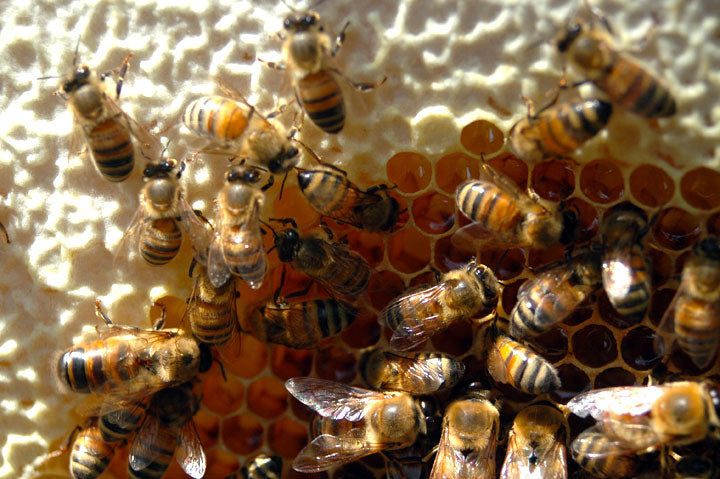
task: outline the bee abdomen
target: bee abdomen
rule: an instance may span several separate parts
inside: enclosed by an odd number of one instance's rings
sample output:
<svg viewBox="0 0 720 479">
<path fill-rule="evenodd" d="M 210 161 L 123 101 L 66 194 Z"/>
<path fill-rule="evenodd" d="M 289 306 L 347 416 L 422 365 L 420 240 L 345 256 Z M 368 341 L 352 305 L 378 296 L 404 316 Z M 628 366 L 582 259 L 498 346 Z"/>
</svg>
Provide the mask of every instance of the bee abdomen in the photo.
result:
<svg viewBox="0 0 720 479">
<path fill-rule="evenodd" d="M 108 118 L 91 129 L 88 134 L 88 142 L 94 159 L 101 174 L 110 181 L 120 182 L 128 178 L 134 166 L 134 149 L 129 131 L 114 118 Z"/>
<path fill-rule="evenodd" d="M 485 229 L 501 234 L 511 231 L 517 223 L 519 212 L 511 198 L 496 187 L 483 181 L 469 181 L 458 187 L 456 199 L 459 209 L 469 218 L 478 223 Z"/>
<path fill-rule="evenodd" d="M 128 467 L 129 477 L 132 479 L 153 479 L 162 477 L 169 466 L 175 451 L 177 443 L 177 433 L 171 429 L 166 427 L 160 427 L 155 435 L 152 439 L 153 442 L 144 444 L 145 450 L 152 451 L 156 456 L 144 469 L 136 471 L 130 466 Z"/>
<path fill-rule="evenodd" d="M 607 123 L 612 111 L 612 104 L 595 99 L 577 103 L 560 105 L 557 115 L 550 114 L 541 116 L 538 126 L 540 130 L 540 149 L 547 154 L 565 155 L 575 150 L 583 143 L 598 133 Z"/>
<path fill-rule="evenodd" d="M 678 344 L 688 355 L 698 367 L 703 368 L 709 364 L 714 358 L 716 353 L 720 334 L 720 318 L 715 317 L 706 311 L 706 305 L 703 300 L 688 298 L 682 298 L 677 301 L 675 316 L 675 330 Z"/>
<path fill-rule="evenodd" d="M 560 381 L 558 373 L 556 369 L 542 357 L 532 352 L 520 344 L 510 340 L 506 340 L 503 344 L 499 345 L 500 354 L 504 361 L 512 384 L 521 391 L 536 395 L 543 394 L 560 388 Z"/>
<path fill-rule="evenodd" d="M 111 460 L 114 454 L 114 448 L 109 444 L 104 441 L 99 429 L 95 425 L 84 429 L 78 434 L 74 441 L 70 456 L 70 473 L 74 479 L 94 479 L 104 472 Z"/>
<path fill-rule="evenodd" d="M 539 335 L 558 321 L 552 311 L 546 311 L 541 304 L 543 300 L 543 292 L 533 288 L 527 292 L 527 297 L 519 299 L 511 314 L 510 323 L 510 335 L 517 338 L 523 337 Z"/>
<path fill-rule="evenodd" d="M 621 315 L 633 321 L 638 321 L 643 318 L 649 305 L 651 290 L 651 282 L 647 264 L 642 254 L 636 253 L 631 256 L 630 262 L 633 278 L 630 286 L 627 292 L 619 297 L 615 297 L 608 293 L 608 297 L 615 308 Z"/>
<path fill-rule="evenodd" d="M 671 116 L 676 112 L 675 100 L 667 88 L 658 81 L 653 75 L 622 57 L 619 56 L 602 87 L 614 101 L 636 113 L 640 114 L 648 118 L 655 118 Z"/>
<path fill-rule="evenodd" d="M 144 227 L 140 237 L 139 247 L 141 255 L 145 261 L 154 266 L 164 265 L 171 261 L 178 253 L 182 242 L 182 232 L 174 218 L 161 218 L 153 220 Z"/>
<path fill-rule="evenodd" d="M 145 416 L 147 408 L 147 402 L 139 402 L 135 405 L 124 409 L 103 415 L 98 420 L 98 425 L 104 440 L 108 442 L 113 442 L 120 441 L 126 438 L 137 429 Z"/>
<path fill-rule="evenodd" d="M 225 260 L 228 267 L 233 274 L 240 277 L 251 285 L 261 283 L 265 275 L 267 268 L 266 255 L 260 234 L 256 235 L 242 233 L 238 234 L 232 233 L 231 236 L 237 236 L 236 240 L 224 242 L 223 251 Z"/>
<path fill-rule="evenodd" d="M 298 81 L 296 93 L 299 101 L 305 111 L 313 122 L 321 129 L 327 133 L 335 134 L 340 132 L 344 126 L 345 116 L 345 110 L 342 92 L 337 81 L 332 74 L 326 71 L 320 71 L 307 75 Z"/>
<path fill-rule="evenodd" d="M 231 309 L 226 303 L 216 303 L 203 301 L 201 305 L 197 306 L 194 310 L 189 313 L 192 332 L 200 341 L 211 344 L 219 345 L 224 343 L 231 337 L 234 327 Z"/>
<path fill-rule="evenodd" d="M 183 116 L 183 123 L 191 131 L 222 143 L 232 142 L 240 137 L 245 131 L 248 125 L 248 117 L 240 105 L 233 101 L 219 96 L 213 96 L 199 98 L 188 105 Z"/>
</svg>

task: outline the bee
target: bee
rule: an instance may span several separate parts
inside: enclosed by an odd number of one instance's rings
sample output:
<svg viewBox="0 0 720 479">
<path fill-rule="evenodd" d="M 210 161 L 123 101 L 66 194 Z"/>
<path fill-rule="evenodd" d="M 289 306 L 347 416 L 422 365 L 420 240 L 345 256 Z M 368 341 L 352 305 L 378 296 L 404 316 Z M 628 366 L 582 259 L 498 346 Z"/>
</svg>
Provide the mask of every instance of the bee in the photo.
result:
<svg viewBox="0 0 720 479">
<path fill-rule="evenodd" d="M 599 287 L 601 280 L 601 268 L 599 255 L 590 250 L 573 258 L 568 260 L 566 264 L 544 271 L 522 285 L 518 291 L 517 302 L 510 315 L 509 333 L 513 338 L 520 338 L 535 336 L 549 329 L 566 318 L 587 298 Z"/>
<path fill-rule="evenodd" d="M 566 55 L 570 62 L 584 74 L 588 80 L 604 91 L 613 103 L 648 118 L 658 118 L 672 116 L 676 111 L 676 103 L 668 88 L 658 79 L 630 57 L 616 49 L 612 36 L 612 31 L 607 20 L 591 8 L 592 20 L 588 21 L 578 18 L 574 19 L 561 34 L 557 43 L 558 50 Z"/>
<path fill-rule="evenodd" d="M 206 466 L 206 458 L 192 418 L 199 408 L 199 401 L 193 392 L 191 383 L 185 383 L 179 386 L 159 391 L 153 396 L 148 413 L 130 448 L 128 473 L 131 479 L 157 478 L 162 476 L 169 466 L 174 455 L 184 471 L 191 477 L 198 479 L 204 477 Z"/>
<path fill-rule="evenodd" d="M 678 290 L 670 305 L 666 311 L 660 324 L 660 329 L 674 331 L 679 347 L 686 352 L 696 366 L 702 369 L 710 365 L 716 356 L 720 334 L 720 236 L 709 236 L 693 246 L 693 252 L 684 265 Z M 663 349 L 657 346 L 658 352 Z"/>
<path fill-rule="evenodd" d="M 532 405 L 520 411 L 515 418 L 509 436 L 507 453 L 501 470 L 500 479 L 522 479 L 526 478 L 567 479 L 566 445 L 569 434 L 569 427 L 567 421 L 561 412 L 552 407 L 541 405 Z"/>
<path fill-rule="evenodd" d="M 447 407 L 443 420 L 443 428 L 434 463 L 430 475 L 430 479 L 495 479 L 495 461 L 496 447 L 500 426 L 498 409 L 488 400 L 487 391 L 469 391 L 465 397 L 454 401 Z"/>
<path fill-rule="evenodd" d="M 235 281 L 229 281 L 218 289 L 213 285 L 206 273 L 205 267 L 196 265 L 198 273 L 193 290 L 190 297 L 185 315 L 188 320 L 191 332 L 200 342 L 218 346 L 226 343 L 235 337 L 237 320 L 235 303 L 236 297 Z"/>
<path fill-rule="evenodd" d="M 375 348 L 363 354 L 359 364 L 359 370 L 366 383 L 376 390 L 396 390 L 403 391 L 413 394 L 428 394 L 455 386 L 463 377 L 465 370 L 464 364 L 445 354 L 432 352 L 398 353 Z"/>
<path fill-rule="evenodd" d="M 106 413 L 98 418 L 98 426 L 105 442 L 118 442 L 127 439 L 127 437 L 139 428 L 146 415 L 150 400 L 150 396 L 124 406 L 117 410 Z"/>
<path fill-rule="evenodd" d="M 640 321 L 644 317 L 649 305 L 651 290 L 650 264 L 644 253 L 642 239 L 648 231 L 647 217 L 642 210 L 629 203 L 624 203 L 611 209 L 604 218 L 601 230 L 604 247 L 602 269 L 603 286 L 612 305 L 621 315 L 634 322 Z"/>
<path fill-rule="evenodd" d="M 539 249 L 552 247 L 559 243 L 568 244 L 574 240 L 578 225 L 577 215 L 571 210 L 562 211 L 558 208 L 546 207 L 536 195 L 531 196 L 523 192 L 508 178 L 494 170 L 486 164 L 482 164 L 482 178 L 464 182 L 456 189 L 456 204 L 461 213 L 475 222 L 462 228 L 455 233 L 454 241 L 460 240 L 471 231 L 476 232 L 478 227 L 483 231 L 476 233 L 478 237 L 491 236 L 499 244 Z"/>
<path fill-rule="evenodd" d="M 317 236 L 301 236 L 297 230 L 297 225 L 291 218 L 279 221 L 292 224 L 293 228 L 285 229 L 274 235 L 274 246 L 277 250 L 279 259 L 285 263 L 290 263 L 294 269 L 309 276 L 331 291 L 341 295 L 356 298 L 362 295 L 367 288 L 371 273 L 371 268 L 362 256 L 348 249 L 345 244 L 334 242 L 329 242 Z M 327 228 L 326 232 L 332 240 L 332 232 Z"/>
<path fill-rule="evenodd" d="M 572 153 L 606 126 L 612 112 L 612 104 L 598 99 L 589 99 L 556 104 L 557 98 L 537 113 L 527 99 L 528 105 L 528 115 L 513 126 L 509 134 L 509 143 L 513 152 L 521 158 L 531 163 L 537 163 L 548 157 L 565 157 Z"/>
<path fill-rule="evenodd" d="M 215 233 L 209 247 L 207 273 L 211 283 L 216 288 L 220 288 L 228 282 L 233 274 L 238 276 L 249 284 L 251 288 L 258 289 L 261 285 L 267 269 L 267 261 L 260 226 L 260 215 L 264 202 L 263 191 L 271 185 L 272 181 L 262 187 L 258 187 L 263 171 L 250 165 L 240 165 L 231 168 L 226 175 L 225 184 L 218 194 L 217 203 L 217 223 Z"/>
<path fill-rule="evenodd" d="M 258 113 L 255 108 L 243 99 L 242 103 L 219 96 L 207 96 L 195 100 L 186 107 L 182 121 L 186 128 L 195 134 L 207 138 L 224 149 L 247 158 L 250 163 L 264 167 L 275 174 L 286 173 L 297 165 L 299 150 L 291 141 L 296 129 L 292 129 L 286 134 L 281 126 Z"/>
<path fill-rule="evenodd" d="M 98 426 L 96 419 L 90 419 L 86 426 L 81 428 L 76 429 L 77 434 L 74 439 L 70 455 L 69 469 L 70 475 L 73 479 L 94 479 L 100 476 L 108 466 L 113 458 L 116 449 L 118 444 L 106 440 L 101 432 L 101 427 Z"/>
<path fill-rule="evenodd" d="M 139 195 L 139 205 L 123 238 L 135 238 L 138 245 L 140 254 L 147 263 L 154 266 L 165 265 L 177 255 L 181 246 L 184 228 L 189 237 L 197 258 L 204 260 L 210 239 L 210 233 L 204 222 L 200 220 L 186 200 L 178 180 L 184 167 L 178 168 L 178 163 L 174 158 L 154 163 L 149 163 L 144 170 L 143 175 L 144 184 Z"/>
<path fill-rule="evenodd" d="M 518 390 L 531 394 L 538 395 L 553 391 L 559 388 L 561 384 L 558 372 L 552 364 L 529 348 L 507 336 L 498 333 L 495 327 L 493 327 L 494 332 L 488 334 L 487 343 L 487 370 L 495 381 L 503 383 L 508 383 Z"/>
<path fill-rule="evenodd" d="M 391 232 L 398 220 L 400 211 L 398 201 L 387 193 L 388 186 L 383 184 L 374 186 L 364 191 L 349 181 L 345 172 L 337 168 L 325 165 L 303 170 L 298 173 L 298 183 L 302 193 L 313 208 L 321 214 L 342 223 L 348 224 L 369 232 Z"/>
<path fill-rule="evenodd" d="M 283 459 L 279 456 L 274 455 L 270 456 L 262 454 L 257 456 L 242 468 L 240 477 L 243 479 L 281 479 L 282 475 Z"/>
<path fill-rule="evenodd" d="M 399 449 L 411 446 L 419 435 L 426 432 L 424 415 L 417 401 L 409 394 L 402 392 L 382 392 L 368 390 L 330 381 L 312 378 L 294 378 L 286 381 L 286 389 L 297 399 L 325 418 L 346 423 L 355 423 L 341 435 L 321 434 L 299 452 L 292 467 L 299 472 L 319 472 L 351 462 L 365 456 L 382 451 Z"/>
<path fill-rule="evenodd" d="M 604 434 L 608 440 L 604 450 L 598 446 L 593 448 L 593 456 L 616 455 L 619 448 L 630 453 L 650 452 L 665 446 L 682 446 L 702 440 L 709 436 L 719 439 L 720 389 L 708 383 L 682 381 L 660 385 L 607 388 L 580 393 L 567 403 L 568 410 L 581 417 L 592 416 L 597 422 L 588 432 Z M 576 440 L 571 447 L 577 454 L 587 451 L 586 441 Z"/>
<path fill-rule="evenodd" d="M 591 429 L 580 433 L 571 446 L 571 452 L 574 459 L 580 466 L 597 477 L 604 479 L 628 478 L 634 477 L 639 465 L 639 461 L 632 451 L 619 442 L 608 437 L 600 432 Z"/>
<path fill-rule="evenodd" d="M 472 318 L 474 314 L 484 309 L 494 308 L 497 304 L 500 291 L 499 283 L 490 268 L 473 260 L 464 267 L 445 273 L 437 285 L 410 293 L 395 299 L 380 313 L 380 320 L 394 331 L 390 341 L 393 348 L 401 350 L 411 349 L 455 322 Z"/>
</svg>

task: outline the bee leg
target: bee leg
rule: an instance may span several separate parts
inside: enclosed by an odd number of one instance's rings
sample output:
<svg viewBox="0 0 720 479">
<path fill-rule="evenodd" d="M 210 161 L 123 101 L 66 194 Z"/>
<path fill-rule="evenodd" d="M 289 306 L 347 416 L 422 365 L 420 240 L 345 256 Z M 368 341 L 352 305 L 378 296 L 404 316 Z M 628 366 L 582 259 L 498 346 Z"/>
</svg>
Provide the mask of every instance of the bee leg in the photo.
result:
<svg viewBox="0 0 720 479">
<path fill-rule="evenodd" d="M 270 221 L 273 221 L 281 223 L 284 226 L 288 224 L 291 224 L 293 228 L 298 229 L 298 226 L 294 219 L 290 218 L 269 218 Z"/>
<path fill-rule="evenodd" d="M 284 63 L 280 62 L 276 62 L 266 61 L 262 59 L 258 58 L 257 60 L 261 62 L 266 64 L 269 68 L 279 71 L 283 71 L 287 69 L 287 67 Z"/>
<path fill-rule="evenodd" d="M 67 440 L 65 442 L 61 447 L 47 454 L 40 464 L 47 462 L 49 460 L 62 455 L 68 451 L 75 437 L 83 428 L 83 426 L 77 425 L 70 433 Z"/>
<path fill-rule="evenodd" d="M 130 52 L 124 60 L 120 67 L 114 69 L 103 73 L 100 76 L 101 81 L 103 81 L 108 77 L 112 75 L 117 75 L 118 77 L 116 84 L 116 99 L 119 99 L 123 84 L 125 76 L 128 70 L 130 59 L 135 55 Z"/>
<path fill-rule="evenodd" d="M 313 285 L 315 281 L 314 279 L 311 279 L 308 283 L 306 287 L 301 290 L 296 291 L 292 293 L 283 296 L 284 300 L 289 298 L 300 297 L 301 297 L 307 294 Z"/>
<path fill-rule="evenodd" d="M 98 298 L 95 303 L 95 305 L 96 317 L 97 317 L 103 321 L 107 326 L 111 326 L 113 324 L 109 317 L 102 311 L 102 307 Z"/>
<path fill-rule="evenodd" d="M 278 107 L 272 112 L 266 115 L 266 119 L 270 119 L 280 115 L 291 105 L 297 101 L 296 97 L 294 99 Z"/>
<path fill-rule="evenodd" d="M 286 271 L 285 265 L 283 263 L 283 268 L 282 270 L 280 282 L 278 287 L 274 293 L 273 298 L 273 300 L 276 305 L 279 304 L 280 294 L 282 288 L 284 284 Z"/>
<path fill-rule="evenodd" d="M 0 222 L 0 230 L 3 234 L 5 238 L 6 243 L 10 245 L 11 241 L 10 239 L 7 231 L 6 228 L 2 222 Z"/>
<path fill-rule="evenodd" d="M 343 27 L 340 32 L 336 37 L 335 42 L 331 49 L 331 56 L 335 56 L 344 42 L 346 34 L 345 35 L 346 30 L 350 23 L 348 20 Z"/>
<path fill-rule="evenodd" d="M 265 191 L 272 187 L 274 183 L 274 176 L 272 175 L 270 175 L 266 184 L 261 187 L 261 191 Z"/>
<path fill-rule="evenodd" d="M 345 75 L 342 71 L 337 68 L 332 68 L 331 71 L 340 76 L 352 86 L 359 91 L 364 92 L 372 90 L 379 87 L 385 83 L 387 79 L 387 76 L 384 76 L 382 80 L 378 82 L 357 82 L 351 79 Z"/>
<path fill-rule="evenodd" d="M 157 301 L 155 301 L 154 306 L 157 306 L 161 308 L 161 315 L 155 323 L 154 327 L 152 328 L 155 330 L 159 330 L 163 328 L 165 322 L 166 316 L 166 308 L 164 304 L 160 303 Z"/>
<path fill-rule="evenodd" d="M 79 35 L 78 39 L 74 53 L 73 61 L 72 65 L 73 67 L 77 64 L 78 58 L 79 47 L 81 40 L 82 37 L 80 36 Z"/>
</svg>

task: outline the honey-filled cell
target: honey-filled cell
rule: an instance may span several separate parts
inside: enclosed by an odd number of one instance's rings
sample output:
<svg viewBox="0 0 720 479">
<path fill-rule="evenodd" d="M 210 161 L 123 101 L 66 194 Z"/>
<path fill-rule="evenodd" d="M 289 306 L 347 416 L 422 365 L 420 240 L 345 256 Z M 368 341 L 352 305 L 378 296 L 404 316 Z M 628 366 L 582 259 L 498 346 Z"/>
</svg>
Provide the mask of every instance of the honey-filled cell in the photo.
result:
<svg viewBox="0 0 720 479">
<path fill-rule="evenodd" d="M 717 208 L 720 204 L 720 172 L 706 167 L 699 167 L 685 173 L 682 178 L 680 184 L 680 191 L 682 196 L 688 204 L 696 208 L 704 210 L 709 210 Z"/>
<path fill-rule="evenodd" d="M 480 259 L 482 263 L 491 268 L 498 280 L 503 281 L 516 277 L 523 271 L 525 263 L 525 258 L 521 249 L 507 249 L 483 248 Z"/>
<path fill-rule="evenodd" d="M 273 373 L 282 380 L 286 380 L 295 377 L 306 376 L 311 372 L 314 351 L 308 350 L 299 350 L 279 345 L 272 349 L 270 357 L 270 368 Z"/>
<path fill-rule="evenodd" d="M 519 158 L 509 153 L 505 153 L 486 160 L 486 163 L 496 171 L 508 177 L 516 183 L 521 190 L 526 190 L 528 183 L 528 166 Z"/>
<path fill-rule="evenodd" d="M 345 237 L 349 249 L 362 255 L 371 267 L 376 267 L 381 264 L 384 256 L 384 250 L 385 246 L 382 236 L 377 234 L 355 229 L 346 233 Z"/>
<path fill-rule="evenodd" d="M 565 210 L 574 211 L 579 217 L 579 221 L 576 239 L 575 243 L 582 243 L 588 241 L 594 237 L 599 229 L 600 221 L 597 211 L 594 206 L 580 198 L 575 197 L 567 201 L 565 205 Z"/>
<path fill-rule="evenodd" d="M 568 351 L 568 334 L 562 327 L 555 327 L 533 338 L 533 342 L 538 353 L 550 362 L 555 363 L 565 358 Z"/>
<path fill-rule="evenodd" d="M 651 297 L 648 313 L 648 317 L 653 325 L 658 326 L 666 312 L 676 293 L 676 289 L 667 288 L 654 291 Z"/>
<path fill-rule="evenodd" d="M 454 199 L 444 194 L 432 191 L 415 199 L 412 204 L 412 213 L 416 226 L 425 233 L 433 235 L 442 234 L 450 230 L 453 226 L 455 219 L 455 203 Z"/>
<path fill-rule="evenodd" d="M 461 131 L 460 142 L 467 150 L 476 155 L 488 155 L 497 152 L 502 148 L 504 141 L 504 136 L 501 130 L 497 126 L 490 122 L 485 120 L 477 120 L 466 125 Z"/>
<path fill-rule="evenodd" d="M 201 409 L 194 415 L 193 420 L 201 442 L 205 449 L 210 449 L 217 445 L 218 443 L 220 431 L 219 418 L 214 414 L 212 414 L 202 409 Z"/>
<path fill-rule="evenodd" d="M 517 295 L 518 291 L 526 279 L 521 279 L 505 286 L 502 291 L 501 296 L 501 304 L 502 308 L 506 315 L 510 313 L 517 302 Z"/>
<path fill-rule="evenodd" d="M 380 311 L 391 301 L 403 293 L 405 286 L 403 280 L 396 274 L 390 271 L 381 271 L 371 276 L 368 289 L 373 293 L 369 295 L 372 305 L 376 310 Z"/>
<path fill-rule="evenodd" d="M 260 448 L 263 443 L 263 427 L 258 420 L 253 414 L 241 413 L 241 414 L 227 418 L 222 423 L 221 432 L 223 443 L 227 448 L 239 455 L 247 455 Z"/>
<path fill-rule="evenodd" d="M 342 348 L 334 345 L 316 352 L 315 369 L 319 377 L 325 379 L 338 382 L 348 383 L 354 379 L 356 375 L 356 360 L 352 351 L 348 349 Z"/>
<path fill-rule="evenodd" d="M 637 379 L 633 374 L 625 369 L 618 367 L 612 367 L 602 371 L 596 376 L 594 385 L 596 389 L 606 388 L 610 387 L 631 386 L 637 385 Z"/>
<path fill-rule="evenodd" d="M 204 478 L 224 478 L 229 476 L 236 472 L 239 469 L 240 465 L 235 455 L 221 448 L 215 448 L 206 452 L 206 457 L 207 467 Z"/>
<path fill-rule="evenodd" d="M 401 152 L 396 154 L 387 161 L 386 168 L 387 176 L 389 183 L 396 185 L 399 191 L 406 193 L 414 193 L 424 190 L 430 183 L 432 176 L 432 165 L 429 160 L 420 154 L 411 152 Z"/>
<path fill-rule="evenodd" d="M 288 394 L 283 383 L 279 379 L 263 377 L 255 380 L 248 388 L 247 397 L 247 402 L 248 408 L 259 416 L 265 418 L 274 418 L 280 416 L 287 408 L 287 400 Z"/>
<path fill-rule="evenodd" d="M 424 268 L 429 263 L 431 255 L 430 238 L 425 235 L 414 227 L 407 227 L 391 236 L 388 241 L 388 251 L 390 263 L 399 271 L 405 273 L 414 273 Z"/>
<path fill-rule="evenodd" d="M 528 252 L 527 265 L 530 269 L 536 270 L 543 267 L 543 266 L 563 261 L 566 257 L 567 246 L 559 244 L 551 248 L 541 249 L 533 249 Z"/>
<path fill-rule="evenodd" d="M 455 247 L 452 241 L 452 234 L 441 238 L 436 241 L 434 249 L 434 266 L 438 269 L 445 272 L 465 266 L 475 256 L 475 252 L 466 251 Z"/>
<path fill-rule="evenodd" d="M 653 236 L 659 245 L 668 249 L 675 250 L 681 250 L 689 247 L 696 242 L 702 230 L 702 226 L 696 216 L 680 208 L 675 207 L 671 207 L 661 212 L 652 228 Z"/>
<path fill-rule="evenodd" d="M 626 333 L 622 340 L 621 347 L 621 353 L 624 360 L 629 366 L 636 370 L 648 370 L 654 367 L 663 358 L 665 349 L 661 339 L 658 342 L 658 336 L 652 329 L 645 326 L 639 326 Z"/>
<path fill-rule="evenodd" d="M 673 262 L 671 257 L 664 252 L 656 248 L 647 247 L 645 251 L 645 255 L 649 259 L 651 267 L 651 282 L 652 288 L 656 288 L 664 284 L 669 280 L 673 273 Z"/>
<path fill-rule="evenodd" d="M 615 338 L 612 332 L 607 327 L 600 325 L 595 324 L 589 325 L 574 333 L 571 338 L 573 354 L 583 365 L 593 368 L 598 368 L 608 364 L 616 359 L 618 353 Z"/>
<path fill-rule="evenodd" d="M 410 281 L 408 285 L 408 289 L 413 289 L 417 287 L 425 287 L 433 285 L 437 283 L 436 273 L 432 271 L 425 271 L 413 277 Z"/>
<path fill-rule="evenodd" d="M 592 201 L 598 203 L 605 204 L 614 202 L 620 199 L 624 193 L 624 182 L 622 173 L 618 166 L 612 161 L 605 159 L 597 159 L 590 162 L 583 167 L 580 177 L 580 187 L 584 194 Z"/>
<path fill-rule="evenodd" d="M 460 152 L 456 152 L 442 157 L 435 163 L 435 181 L 439 188 L 449 194 L 454 196 L 457 186 L 469 179 L 474 179 L 479 177 L 479 167 L 478 160 L 470 157 Z"/>
<path fill-rule="evenodd" d="M 532 171 L 531 178 L 531 183 L 534 191 L 542 198 L 553 201 L 560 201 L 569 197 L 573 192 L 575 188 L 575 172 L 572 164 L 566 161 L 556 160 L 550 160 L 535 165 Z"/>
<path fill-rule="evenodd" d="M 202 385 L 202 402 L 205 407 L 217 414 L 223 416 L 238 410 L 242 406 L 245 390 L 244 384 L 231 375 L 224 378 L 222 374 L 218 372 L 209 375 L 204 378 Z"/>
<path fill-rule="evenodd" d="M 551 393 L 551 397 L 556 401 L 565 404 L 574 396 L 591 388 L 590 380 L 586 373 L 573 364 L 566 363 L 556 367 L 561 381 L 561 387 Z"/>
<path fill-rule="evenodd" d="M 647 164 L 643 164 L 634 169 L 630 175 L 629 182 L 630 192 L 635 199 L 642 204 L 651 208 L 655 208 L 666 203 L 672 199 L 675 187 L 673 179 L 662 169 L 652 165 Z"/>
<path fill-rule="evenodd" d="M 274 453 L 288 459 L 293 459 L 297 454 L 307 443 L 307 427 L 287 417 L 283 417 L 272 423 L 268 428 L 267 442 L 269 446 Z"/>
<path fill-rule="evenodd" d="M 243 378 L 252 378 L 258 375 L 266 367 L 268 358 L 268 347 L 255 338 L 247 334 L 242 334 L 240 350 L 238 354 L 231 358 L 223 360 L 224 367 L 231 373 Z"/>
<path fill-rule="evenodd" d="M 449 326 L 447 329 L 433 336 L 431 340 L 433 347 L 441 352 L 449 354 L 453 356 L 461 356 L 469 350 L 472 345 L 473 340 L 472 327 L 469 321 L 457 321 Z"/>
<path fill-rule="evenodd" d="M 377 315 L 371 311 L 365 308 L 359 308 L 355 320 L 348 328 L 341 332 L 340 336 L 347 345 L 352 348 L 362 348 L 369 347 L 377 343 L 380 337 L 381 328 L 377 320 Z"/>
</svg>

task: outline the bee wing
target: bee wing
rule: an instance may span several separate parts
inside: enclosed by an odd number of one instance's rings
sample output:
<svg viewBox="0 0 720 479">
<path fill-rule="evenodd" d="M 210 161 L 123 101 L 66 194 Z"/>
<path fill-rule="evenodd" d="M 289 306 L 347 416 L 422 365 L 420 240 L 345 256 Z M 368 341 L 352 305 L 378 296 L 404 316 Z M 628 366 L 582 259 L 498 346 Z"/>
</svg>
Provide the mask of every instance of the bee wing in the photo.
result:
<svg viewBox="0 0 720 479">
<path fill-rule="evenodd" d="M 326 249 L 327 256 L 331 259 L 332 264 L 327 266 L 336 271 L 354 271 L 358 275 L 365 274 L 369 280 L 371 269 L 369 265 L 362 256 L 352 251 L 344 244 L 335 242 L 335 243 L 324 242 L 322 246 Z M 317 277 L 318 281 L 332 291 L 333 285 Z"/>
<path fill-rule="evenodd" d="M 176 460 L 187 474 L 195 479 L 199 479 L 204 476 L 206 468 L 206 457 L 194 423 L 191 419 L 182 428 L 179 437 L 179 444 L 176 453 Z"/>
<path fill-rule="evenodd" d="M 609 297 L 614 298 L 619 298 L 627 296 L 633 286 L 635 274 L 631 266 L 632 253 L 633 249 L 633 237 L 624 238 L 605 251 L 603 255 L 602 268 L 602 274 L 603 286 Z"/>
<path fill-rule="evenodd" d="M 451 243 L 457 250 L 470 256 L 477 254 L 479 247 L 479 243 L 492 237 L 494 233 L 484 228 L 479 223 L 473 222 L 460 228 L 453 233 L 451 237 Z"/>
<path fill-rule="evenodd" d="M 149 219 L 149 214 L 142 192 L 140 195 L 138 208 L 136 210 L 134 215 L 124 233 L 117 248 L 113 258 L 113 263 L 114 265 L 120 256 L 130 255 L 132 245 L 137 245 L 136 237 Z"/>
<path fill-rule="evenodd" d="M 220 288 L 226 284 L 231 279 L 232 274 L 225 262 L 224 256 L 219 235 L 216 233 L 211 242 L 208 248 L 207 267 L 207 273 L 211 282 L 215 288 Z"/>
<path fill-rule="evenodd" d="M 480 179 L 493 183 L 494 185 L 503 190 L 515 199 L 515 201 L 526 204 L 535 204 L 536 202 L 532 200 L 528 194 L 524 191 L 510 178 L 504 174 L 499 172 L 486 163 L 482 162 L 481 163 Z"/>
<path fill-rule="evenodd" d="M 213 237 L 211 228 L 209 224 L 199 218 L 184 197 L 180 192 L 178 199 L 178 207 L 181 220 L 180 224 L 183 226 L 191 242 L 192 247 L 195 253 L 195 257 L 202 265 L 207 263 L 208 249 Z"/>
<path fill-rule="evenodd" d="M 497 438 L 495 434 L 491 435 L 486 447 L 481 450 L 474 450 L 466 454 L 462 451 L 455 449 L 452 445 L 448 425 L 444 424 L 435 459 L 429 479 L 455 479 L 459 477 L 483 479 L 495 479 L 495 454 Z"/>
<path fill-rule="evenodd" d="M 413 394 L 429 394 L 438 390 L 443 387 L 447 379 L 443 372 L 442 357 L 422 359 L 422 360 L 405 357 L 389 351 L 382 352 L 388 360 L 397 365 L 397 370 L 400 374 L 408 377 L 410 381 L 409 387 L 413 392 Z M 460 363 L 462 370 L 464 372 L 464 365 Z M 461 377 L 463 372 L 459 372 Z"/>
<path fill-rule="evenodd" d="M 566 447 L 562 441 L 557 441 L 536 466 L 530 464 L 528 451 L 524 451 L 517 445 L 517 441 L 513 438 L 509 443 L 506 457 L 501 470 L 500 479 L 567 479 Z"/>
<path fill-rule="evenodd" d="M 392 446 L 391 444 L 369 442 L 364 437 L 364 432 L 360 429 L 353 429 L 340 436 L 325 434 L 316 437 L 313 441 L 300 451 L 293 463 L 293 468 L 300 472 L 319 472 L 351 462 L 368 455 L 379 452 Z"/>
<path fill-rule="evenodd" d="M 156 439 L 160 433 L 161 427 L 159 419 L 153 415 L 147 415 L 141 427 L 137 432 L 132 445 L 129 451 L 129 465 L 133 470 L 138 471 L 145 469 L 158 457 L 160 450 L 151 446 L 156 443 Z"/>
<path fill-rule="evenodd" d="M 68 163 L 72 155 L 80 153 L 82 149 L 82 145 L 87 145 L 87 136 L 81 122 L 79 120 L 77 115 L 73 110 L 73 126 L 68 145 Z"/>
<path fill-rule="evenodd" d="M 159 157 L 163 149 L 162 142 L 150 132 L 148 128 L 141 124 L 124 111 L 119 105 L 106 94 L 105 97 L 107 101 L 108 111 L 113 115 L 117 115 L 121 116 L 131 134 L 138 142 L 143 155 L 148 159 L 152 161 Z"/>
<path fill-rule="evenodd" d="M 494 380 L 498 382 L 505 383 L 509 382 L 507 366 L 500 353 L 495 340 L 487 341 L 487 348 L 488 348 L 486 364 L 489 373 Z"/>
<path fill-rule="evenodd" d="M 683 384 L 681 383 L 672 383 L 672 384 L 653 386 L 637 386 L 615 387 L 594 390 L 581 393 L 570 400 L 567 405 L 568 409 L 577 416 L 584 417 L 590 416 L 601 422 L 605 420 L 608 414 L 621 415 L 640 416 L 649 413 L 654 402 L 664 394 L 674 384 Z"/>
<path fill-rule="evenodd" d="M 332 381 L 315 378 L 301 377 L 289 379 L 285 384 L 287 390 L 297 399 L 314 410 L 323 417 L 327 417 L 337 420 L 347 420 L 353 422 L 358 421 L 364 417 L 366 407 L 369 402 L 385 399 L 392 396 L 391 394 L 367 390 Z"/>
<path fill-rule="evenodd" d="M 599 459 L 607 457 L 620 456 L 633 453 L 633 450 L 629 449 L 626 443 L 611 438 L 602 433 L 598 425 L 595 425 L 579 434 L 577 438 L 571 443 L 571 450 L 574 457 L 585 456 L 591 459 Z"/>
</svg>

